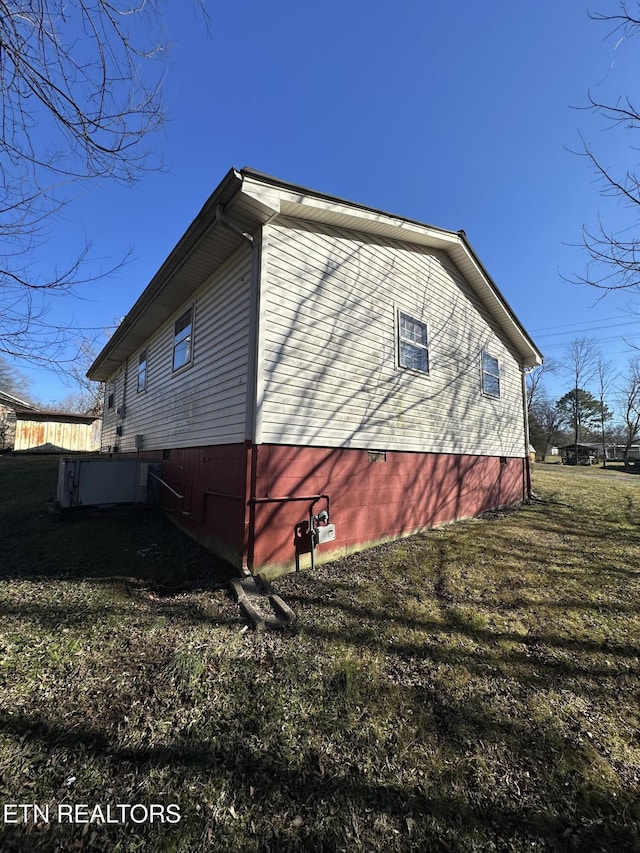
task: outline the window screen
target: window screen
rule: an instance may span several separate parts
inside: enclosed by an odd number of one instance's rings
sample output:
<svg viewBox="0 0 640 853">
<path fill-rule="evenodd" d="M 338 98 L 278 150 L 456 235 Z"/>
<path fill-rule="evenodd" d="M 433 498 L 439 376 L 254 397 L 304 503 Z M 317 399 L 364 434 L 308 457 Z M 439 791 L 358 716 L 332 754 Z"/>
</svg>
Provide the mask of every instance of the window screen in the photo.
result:
<svg viewBox="0 0 640 853">
<path fill-rule="evenodd" d="M 500 372 L 498 359 L 492 356 L 487 352 L 483 350 L 482 357 L 482 390 L 484 394 L 494 397 L 500 397 Z"/>
<path fill-rule="evenodd" d="M 429 372 L 427 324 L 399 311 L 399 363 L 401 367 L 409 368 L 427 373 Z"/>
<path fill-rule="evenodd" d="M 192 353 L 192 308 L 190 308 L 175 322 L 174 329 L 173 366 L 174 371 L 185 365 L 191 361 Z"/>
</svg>

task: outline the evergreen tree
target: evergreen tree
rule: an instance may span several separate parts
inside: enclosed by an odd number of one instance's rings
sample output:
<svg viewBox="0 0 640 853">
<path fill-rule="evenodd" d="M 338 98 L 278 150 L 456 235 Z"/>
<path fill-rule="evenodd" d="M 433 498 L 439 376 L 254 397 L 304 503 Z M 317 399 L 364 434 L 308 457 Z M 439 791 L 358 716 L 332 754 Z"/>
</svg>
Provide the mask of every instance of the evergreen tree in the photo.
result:
<svg viewBox="0 0 640 853">
<path fill-rule="evenodd" d="M 589 392 L 578 388 L 568 392 L 556 402 L 561 425 L 572 430 L 577 456 L 577 446 L 584 437 L 591 437 L 585 434 L 594 432 L 602 423 L 611 419 L 612 413 L 604 403 L 602 403 Z"/>
</svg>

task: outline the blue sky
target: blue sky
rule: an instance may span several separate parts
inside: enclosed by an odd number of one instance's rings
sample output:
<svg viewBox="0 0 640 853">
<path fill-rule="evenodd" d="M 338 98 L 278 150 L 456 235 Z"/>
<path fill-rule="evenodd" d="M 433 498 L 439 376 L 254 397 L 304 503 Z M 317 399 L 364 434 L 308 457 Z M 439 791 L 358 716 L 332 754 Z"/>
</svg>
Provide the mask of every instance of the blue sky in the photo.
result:
<svg viewBox="0 0 640 853">
<path fill-rule="evenodd" d="M 107 268 L 132 248 L 132 260 L 118 273 L 53 304 L 51 319 L 73 325 L 104 328 L 125 314 L 230 166 L 250 166 L 289 181 L 452 230 L 463 230 L 517 315 L 544 353 L 557 358 L 568 341 L 582 335 L 599 338 L 605 356 L 624 362 L 630 352 L 622 337 L 640 342 L 640 325 L 629 313 L 630 295 L 606 297 L 563 280 L 584 272 L 586 255 L 578 248 L 583 224 L 594 226 L 599 213 L 617 223 L 630 213 L 602 199 L 585 160 L 569 152 L 580 148 L 581 133 L 609 165 L 634 166 L 628 133 L 604 129 L 604 123 L 582 109 L 590 89 L 596 96 L 634 95 L 639 77 L 637 44 L 606 37 L 609 27 L 589 21 L 587 4 L 575 0 L 526 4 L 505 0 L 448 4 L 416 0 L 326 0 L 321 5 L 300 0 L 220 0 L 208 4 L 213 25 L 208 36 L 191 4 L 166 3 L 165 33 L 171 44 L 164 86 L 168 123 L 151 142 L 167 164 L 163 172 L 147 174 L 134 188 L 97 183 L 77 187 L 74 201 L 51 229 L 53 238 L 40 260 L 44 270 L 61 265 L 88 238 L 96 270 Z M 60 399 L 69 391 L 53 373 L 23 365 L 33 397 L 45 402 Z M 593 10 L 616 12 L 617 0 L 594 0 Z M 554 379 L 549 389 L 560 396 L 564 383 Z"/>
</svg>

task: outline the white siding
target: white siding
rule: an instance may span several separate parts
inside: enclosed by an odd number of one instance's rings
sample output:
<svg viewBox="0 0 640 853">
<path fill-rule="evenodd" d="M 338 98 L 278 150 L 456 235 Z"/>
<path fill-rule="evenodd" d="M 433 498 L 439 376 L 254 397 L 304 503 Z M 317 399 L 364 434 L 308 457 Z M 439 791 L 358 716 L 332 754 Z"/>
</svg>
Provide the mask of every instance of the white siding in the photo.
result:
<svg viewBox="0 0 640 853">
<path fill-rule="evenodd" d="M 320 225 L 281 221 L 266 228 L 262 275 L 264 400 L 261 408 L 262 442 L 491 455 L 524 455 L 524 423 L 520 369 L 514 354 L 508 350 L 462 277 L 443 254 L 431 249 L 365 236 Z M 430 375 L 397 367 L 397 315 L 398 309 L 428 324 Z M 481 354 L 483 347 L 500 360 L 501 396 L 496 400 L 481 394 Z"/>
<path fill-rule="evenodd" d="M 101 449 L 110 451 L 116 447 L 120 441 L 116 434 L 116 428 L 122 422 L 121 415 L 123 405 L 124 393 L 125 369 L 123 365 L 110 379 L 105 385 L 103 424 L 101 440 Z M 108 406 L 108 398 L 113 393 L 113 405 L 110 409 Z"/>
<path fill-rule="evenodd" d="M 111 379 L 115 384 L 115 405 L 113 410 L 105 412 L 102 443 L 103 451 L 116 446 L 123 452 L 135 450 L 135 435 L 144 435 L 143 451 L 237 442 L 245 439 L 248 360 L 249 305 L 251 271 L 251 251 L 249 246 L 242 246 L 193 297 L 185 301 L 170 319 L 155 332 Z M 174 322 L 193 303 L 194 313 L 192 362 L 176 372 L 172 371 Z M 137 392 L 138 356 L 147 348 L 147 378 L 145 391 Z M 118 425 L 122 430 L 122 436 L 115 435 Z"/>
</svg>

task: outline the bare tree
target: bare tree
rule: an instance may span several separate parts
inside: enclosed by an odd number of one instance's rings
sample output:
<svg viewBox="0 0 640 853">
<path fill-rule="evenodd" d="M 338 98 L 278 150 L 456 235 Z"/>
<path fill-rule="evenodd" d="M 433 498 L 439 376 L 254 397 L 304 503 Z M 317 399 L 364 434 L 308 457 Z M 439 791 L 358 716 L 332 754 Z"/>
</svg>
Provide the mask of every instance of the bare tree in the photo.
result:
<svg viewBox="0 0 640 853">
<path fill-rule="evenodd" d="M 27 392 L 28 383 L 26 378 L 8 363 L 7 359 L 0 357 L 0 391 L 19 397 L 24 396 Z"/>
<path fill-rule="evenodd" d="M 596 364 L 596 378 L 598 390 L 598 396 L 600 407 L 600 430 L 602 446 L 602 453 L 603 467 L 606 467 L 606 421 L 611 417 L 607 417 L 608 410 L 605 403 L 606 397 L 609 395 L 614 377 L 613 374 L 613 368 L 611 362 L 606 360 L 600 354 Z"/>
<path fill-rule="evenodd" d="M 28 402 L 28 380 L 5 359 L 0 356 L 0 391 L 20 401 Z M 14 407 L 15 401 L 6 400 L 0 396 L 0 451 L 13 446 L 13 438 L 15 431 L 15 418 Z"/>
<path fill-rule="evenodd" d="M 630 207 L 635 212 L 629 228 L 610 229 L 599 216 L 596 228 L 583 227 L 582 240 L 590 260 L 589 268 L 585 274 L 576 279 L 606 292 L 616 290 L 640 291 L 640 237 L 636 237 L 637 230 L 635 217 L 640 203 L 640 176 L 634 167 L 620 170 L 607 166 L 591 145 L 584 141 L 582 154 L 586 158 L 600 183 L 602 195 L 610 197 Z M 640 130 L 640 110 L 629 95 L 622 95 L 610 103 L 595 98 L 589 92 L 587 108 L 602 117 L 609 129 L 621 128 L 632 131 Z M 609 35 L 617 38 L 617 45 L 640 34 L 640 2 L 631 3 L 621 0 L 617 14 L 594 13 L 590 15 L 591 19 L 609 25 Z"/>
<path fill-rule="evenodd" d="M 556 402 L 552 401 L 546 393 L 542 392 L 537 394 L 531 405 L 529 414 L 530 420 L 530 434 L 535 447 L 542 461 L 545 461 L 549 446 L 558 440 L 559 432 L 563 422 L 563 416 Z"/>
<path fill-rule="evenodd" d="M 577 415 L 580 408 L 580 397 L 585 391 L 587 386 L 595 377 L 599 358 L 601 357 L 594 340 L 585 338 L 578 338 L 568 345 L 565 351 L 561 370 L 571 379 L 571 393 L 573 404 L 573 410 L 576 414 L 572 422 L 574 433 L 574 443 L 576 456 L 578 460 L 579 427 L 580 421 Z"/>
<path fill-rule="evenodd" d="M 77 342 L 78 355 L 72 364 L 65 369 L 63 378 L 69 388 L 68 394 L 62 398 L 41 407 L 63 412 L 90 414 L 98 416 L 102 414 L 104 394 L 104 383 L 95 382 L 87 378 L 87 372 L 94 360 L 99 350 L 90 339 L 85 338 Z"/>
<path fill-rule="evenodd" d="M 629 452 L 632 445 L 640 439 L 640 356 L 635 356 L 629 361 L 627 372 L 623 378 L 624 382 L 621 388 L 620 402 L 624 421 L 624 459 L 625 469 L 629 468 Z"/>
<path fill-rule="evenodd" d="M 163 56 L 167 47 L 162 37 L 158 0 L 125 0 L 117 6 L 108 0 L 32 0 L 28 2 L 0 0 L 0 352 L 36 361 L 57 359 L 68 341 L 68 329 L 49 325 L 46 314 L 51 295 L 68 293 L 71 287 L 85 280 L 89 246 L 81 245 L 75 257 L 60 261 L 50 276 L 42 277 L 34 274 L 36 255 L 47 240 L 47 222 L 68 202 L 70 183 L 91 178 L 128 183 L 135 181 L 143 171 L 160 165 L 145 146 L 147 138 L 163 121 L 160 93 L 163 65 L 155 61 Z"/>
<path fill-rule="evenodd" d="M 527 374 L 527 406 L 530 411 L 540 396 L 543 395 L 543 380 L 546 375 L 553 373 L 557 370 L 557 363 L 553 358 L 547 358 L 543 364 L 530 370 Z"/>
</svg>

